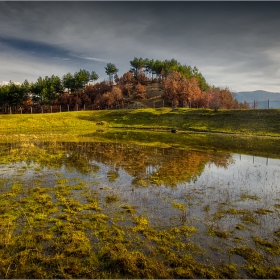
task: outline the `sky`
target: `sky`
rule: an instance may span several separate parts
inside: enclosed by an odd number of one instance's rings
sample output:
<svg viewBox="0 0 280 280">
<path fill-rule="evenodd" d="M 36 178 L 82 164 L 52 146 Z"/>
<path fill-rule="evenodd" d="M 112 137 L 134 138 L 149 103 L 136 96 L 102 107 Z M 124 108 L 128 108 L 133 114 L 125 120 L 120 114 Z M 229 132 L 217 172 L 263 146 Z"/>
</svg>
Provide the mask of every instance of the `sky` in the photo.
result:
<svg viewBox="0 0 280 280">
<path fill-rule="evenodd" d="M 280 2 L 258 2 L 254 1 L 244 2 L 163 1 L 129 1 L 69 2 L 63 1 L 41 2 L 41 1 L 0 2 L 0 84 L 10 81 L 22 83 L 26 79 L 31 82 L 35 82 L 39 76 L 63 75 L 69 72 L 73 74 L 81 69 L 96 72 L 100 77 L 98 81 L 106 79 L 105 67 L 107 63 L 114 63 L 119 70 L 118 75 L 122 75 L 130 69 L 130 62 L 135 57 L 164 60 L 173 58 L 183 64 L 197 67 L 210 85 L 226 87 L 235 92 L 260 90 L 280 92 Z"/>
</svg>

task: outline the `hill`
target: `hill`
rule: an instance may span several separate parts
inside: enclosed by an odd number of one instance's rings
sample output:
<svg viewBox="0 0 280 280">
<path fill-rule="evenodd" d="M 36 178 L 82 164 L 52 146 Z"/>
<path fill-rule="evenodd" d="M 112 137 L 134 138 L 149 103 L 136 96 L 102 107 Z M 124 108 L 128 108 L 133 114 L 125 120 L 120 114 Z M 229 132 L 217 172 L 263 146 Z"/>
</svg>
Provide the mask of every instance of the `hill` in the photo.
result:
<svg viewBox="0 0 280 280">
<path fill-rule="evenodd" d="M 253 105 L 254 101 L 255 100 L 258 104 L 258 108 L 268 108 L 268 104 L 270 109 L 271 108 L 280 108 L 280 93 L 270 92 L 261 90 L 257 90 L 255 91 L 249 91 L 237 92 L 236 96 L 235 98 L 239 101 L 237 102 L 242 102 L 246 101 L 251 105 Z"/>
</svg>

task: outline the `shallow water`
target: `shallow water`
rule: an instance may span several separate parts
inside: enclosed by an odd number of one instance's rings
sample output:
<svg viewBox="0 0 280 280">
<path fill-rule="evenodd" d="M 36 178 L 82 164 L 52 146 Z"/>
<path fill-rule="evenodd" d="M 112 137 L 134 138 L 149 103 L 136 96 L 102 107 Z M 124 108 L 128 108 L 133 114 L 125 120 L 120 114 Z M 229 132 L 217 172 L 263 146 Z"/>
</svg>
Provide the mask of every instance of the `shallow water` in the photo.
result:
<svg viewBox="0 0 280 280">
<path fill-rule="evenodd" d="M 23 142 L 1 144 L 0 169 L 1 184 L 0 195 L 6 193 L 16 184 L 21 184 L 29 187 L 36 186 L 53 188 L 58 185 L 73 186 L 79 184 L 87 187 L 91 193 L 95 193 L 101 206 L 108 216 L 113 215 L 124 205 L 131 205 L 136 211 L 135 216 L 145 216 L 151 225 L 161 228 L 168 228 L 184 225 L 193 226 L 197 229 L 197 233 L 187 238 L 185 242 L 194 242 L 203 252 L 196 258 L 206 263 L 209 259 L 214 263 L 222 260 L 237 263 L 240 267 L 244 262 L 243 258 L 235 254 L 228 254 L 229 250 L 237 246 L 245 245 L 258 250 L 270 259 L 271 263 L 276 265 L 280 263 L 279 254 L 272 254 L 262 248 L 257 247 L 253 237 L 258 237 L 279 244 L 279 236 L 274 233 L 280 230 L 280 159 L 265 158 L 246 155 L 208 151 L 182 150 L 171 148 L 160 148 L 114 143 L 78 143 L 29 141 Z M 73 197 L 83 203 L 84 199 L 78 187 L 73 192 Z M 131 219 L 122 219 L 118 224 L 126 226 L 132 224 Z M 225 238 L 217 236 L 213 231 L 227 233 Z M 116 196 L 116 200 L 108 203 L 107 198 Z M 246 276 L 245 272 L 240 269 L 240 275 Z"/>
</svg>

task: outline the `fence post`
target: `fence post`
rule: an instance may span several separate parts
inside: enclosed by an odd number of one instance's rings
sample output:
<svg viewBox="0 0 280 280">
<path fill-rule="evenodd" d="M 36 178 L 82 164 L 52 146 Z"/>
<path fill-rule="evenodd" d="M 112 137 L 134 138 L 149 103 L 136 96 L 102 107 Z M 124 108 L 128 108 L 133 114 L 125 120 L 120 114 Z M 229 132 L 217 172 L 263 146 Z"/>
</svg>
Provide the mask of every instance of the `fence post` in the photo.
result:
<svg viewBox="0 0 280 280">
<path fill-rule="evenodd" d="M 51 114 L 52 112 L 52 105 L 50 106 L 51 108 Z"/>
<path fill-rule="evenodd" d="M 43 115 L 43 106 L 41 106 L 41 112 Z"/>
<path fill-rule="evenodd" d="M 268 100 L 268 110 L 269 108 L 269 98 Z"/>
<path fill-rule="evenodd" d="M 12 114 L 12 110 L 10 106 L 10 114 Z"/>
<path fill-rule="evenodd" d="M 85 110 L 85 103 L 84 105 L 84 112 Z"/>
<path fill-rule="evenodd" d="M 22 113 L 22 107 L 20 107 L 21 115 Z"/>
<path fill-rule="evenodd" d="M 61 104 L 60 106 L 60 113 L 61 111 Z"/>
<path fill-rule="evenodd" d="M 67 105 L 68 107 L 68 113 L 69 111 L 69 104 Z"/>
<path fill-rule="evenodd" d="M 32 113 L 32 105 L 31 107 L 31 115 Z"/>
</svg>

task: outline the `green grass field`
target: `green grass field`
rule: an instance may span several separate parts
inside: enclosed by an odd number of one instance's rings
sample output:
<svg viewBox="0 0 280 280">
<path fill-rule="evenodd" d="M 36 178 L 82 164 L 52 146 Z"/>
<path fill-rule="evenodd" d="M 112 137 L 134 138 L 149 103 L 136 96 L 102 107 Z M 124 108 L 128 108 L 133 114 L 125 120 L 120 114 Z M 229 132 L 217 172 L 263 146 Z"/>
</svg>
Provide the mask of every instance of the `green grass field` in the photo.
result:
<svg viewBox="0 0 280 280">
<path fill-rule="evenodd" d="M 263 109 L 251 110 L 220 110 L 216 112 L 209 109 L 175 109 L 166 108 L 162 109 L 112 110 L 69 112 L 46 114 L 0 115 L 0 134 L 16 134 L 48 132 L 57 133 L 64 133 L 74 135 L 78 135 L 88 133 L 100 128 L 121 128 L 163 130 L 169 130 L 172 128 L 182 131 L 207 132 L 218 133 L 230 133 L 247 135 L 268 136 L 280 136 L 280 109 L 275 109 L 267 110 Z"/>
</svg>

